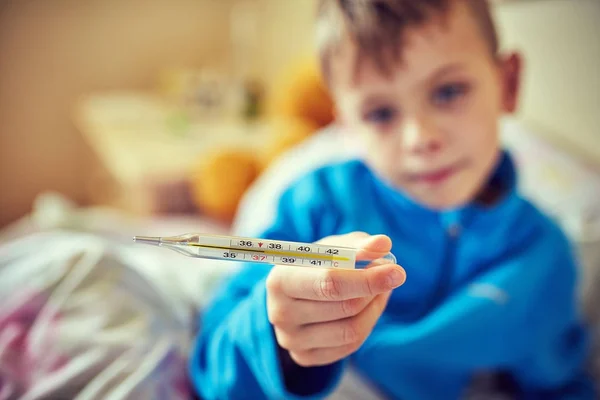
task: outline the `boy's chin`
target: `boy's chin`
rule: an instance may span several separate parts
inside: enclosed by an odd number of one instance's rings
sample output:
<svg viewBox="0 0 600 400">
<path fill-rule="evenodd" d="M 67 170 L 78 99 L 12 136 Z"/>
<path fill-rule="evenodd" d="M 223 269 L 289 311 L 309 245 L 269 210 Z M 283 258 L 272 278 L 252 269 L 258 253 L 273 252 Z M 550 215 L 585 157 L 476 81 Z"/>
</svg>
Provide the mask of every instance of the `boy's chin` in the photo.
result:
<svg viewBox="0 0 600 400">
<path fill-rule="evenodd" d="M 425 193 L 421 192 L 409 193 L 409 196 L 413 198 L 413 200 L 427 208 L 438 211 L 443 211 L 457 209 L 465 206 L 472 202 L 475 197 L 477 192 L 476 188 L 461 188 L 451 187 L 449 188 L 442 188 L 444 189 Z"/>
<path fill-rule="evenodd" d="M 468 200 L 460 199 L 431 199 L 427 197 L 412 197 L 415 201 L 429 209 L 437 211 L 443 211 L 455 209 L 460 208 L 464 206 L 470 202 Z"/>
</svg>

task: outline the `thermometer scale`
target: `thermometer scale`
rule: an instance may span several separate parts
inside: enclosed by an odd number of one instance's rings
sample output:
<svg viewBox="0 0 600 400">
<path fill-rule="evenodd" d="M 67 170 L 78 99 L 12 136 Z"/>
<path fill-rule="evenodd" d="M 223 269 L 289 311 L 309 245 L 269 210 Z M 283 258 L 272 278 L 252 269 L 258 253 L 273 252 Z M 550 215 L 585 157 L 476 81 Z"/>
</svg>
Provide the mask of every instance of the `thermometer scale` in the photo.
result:
<svg viewBox="0 0 600 400">
<path fill-rule="evenodd" d="M 389 262 L 396 262 L 395 258 L 391 253 L 381 254 L 369 254 L 359 249 L 311 243 L 306 243 L 219 235 L 199 234 L 188 234 L 179 236 L 159 237 L 135 236 L 133 241 L 168 248 L 190 257 L 231 261 L 276 264 L 310 267 L 352 269 L 363 267 L 378 259 L 385 259 Z"/>
</svg>

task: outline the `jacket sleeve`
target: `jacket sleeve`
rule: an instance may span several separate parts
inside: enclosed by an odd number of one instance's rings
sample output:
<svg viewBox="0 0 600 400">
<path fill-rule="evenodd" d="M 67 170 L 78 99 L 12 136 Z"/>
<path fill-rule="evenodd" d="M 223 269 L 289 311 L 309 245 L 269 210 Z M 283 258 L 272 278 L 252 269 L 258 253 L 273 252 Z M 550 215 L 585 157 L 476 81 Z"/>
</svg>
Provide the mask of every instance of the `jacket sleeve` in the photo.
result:
<svg viewBox="0 0 600 400">
<path fill-rule="evenodd" d="M 514 376 L 522 389 L 524 398 L 554 400 L 597 399 L 594 384 L 585 367 L 590 353 L 590 337 L 579 307 L 577 288 L 577 264 L 565 238 L 554 247 L 554 256 L 542 285 L 532 287 L 534 302 L 523 324 L 527 348 L 526 357 L 518 361 L 514 369 Z"/>
<path fill-rule="evenodd" d="M 561 237 L 532 248 L 528 246 L 527 254 L 512 255 L 506 264 L 479 277 L 470 285 L 458 291 L 447 300 L 419 321 L 408 324 L 385 327 L 388 343 L 403 349 L 401 354 L 448 369 L 471 371 L 478 369 L 505 367 L 526 399 L 594 399 L 591 382 L 585 373 L 588 350 L 588 335 L 579 312 L 577 290 L 577 270 L 573 256 L 566 240 Z"/>
<path fill-rule="evenodd" d="M 265 281 L 271 266 L 260 264 L 243 264 L 239 272 L 221 288 L 202 316 L 199 336 L 197 337 L 190 362 L 190 374 L 195 387 L 201 397 L 208 400 L 212 399 L 309 398 L 325 397 L 334 389 L 342 373 L 342 363 L 322 367 L 306 368 L 298 366 L 286 357 L 287 352 L 279 348 L 267 316 Z M 318 194 L 311 193 L 313 185 L 304 184 L 287 191 L 282 197 L 274 221 L 269 229 L 258 237 L 260 238 L 309 242 L 314 242 L 319 238 L 315 228 L 332 229 L 323 225 L 328 223 L 321 206 L 317 206 Z"/>
</svg>

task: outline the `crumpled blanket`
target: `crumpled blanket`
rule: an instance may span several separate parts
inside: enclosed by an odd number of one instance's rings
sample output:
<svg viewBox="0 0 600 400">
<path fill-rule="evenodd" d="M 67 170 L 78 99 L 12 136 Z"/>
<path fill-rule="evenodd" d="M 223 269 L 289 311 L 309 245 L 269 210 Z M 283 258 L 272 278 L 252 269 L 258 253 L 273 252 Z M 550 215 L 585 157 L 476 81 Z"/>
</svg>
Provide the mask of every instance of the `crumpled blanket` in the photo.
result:
<svg viewBox="0 0 600 400">
<path fill-rule="evenodd" d="M 79 400 L 112 399 L 182 400 L 194 397 L 187 376 L 187 356 L 194 331 L 192 313 L 142 273 L 146 260 L 133 250 L 90 235 L 63 233 L 40 233 L 0 246 L 0 400 L 69 399 Z"/>
<path fill-rule="evenodd" d="M 158 253 L 94 235 L 65 232 L 32 234 L 0 246 L 0 400 L 182 400 L 195 398 L 187 373 L 187 361 L 196 327 L 198 312 L 220 280 L 237 268 L 225 263 L 203 263 L 157 249 Z M 379 394 L 349 370 L 339 388 L 330 396 L 331 400 L 380 399 Z M 473 383 L 465 397 L 469 399 L 505 400 L 512 397 L 495 387 L 496 382 L 488 377 Z"/>
</svg>

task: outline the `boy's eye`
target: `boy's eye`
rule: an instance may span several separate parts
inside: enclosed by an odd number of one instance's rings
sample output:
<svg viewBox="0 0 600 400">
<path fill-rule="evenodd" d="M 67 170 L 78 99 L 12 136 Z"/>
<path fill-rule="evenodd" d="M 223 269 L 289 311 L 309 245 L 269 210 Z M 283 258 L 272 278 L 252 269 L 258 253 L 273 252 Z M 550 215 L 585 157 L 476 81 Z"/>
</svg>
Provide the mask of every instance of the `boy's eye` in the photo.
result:
<svg viewBox="0 0 600 400">
<path fill-rule="evenodd" d="M 364 117 L 367 122 L 375 124 L 385 124 L 390 122 L 396 116 L 396 111 L 391 107 L 378 107 L 373 110 L 368 112 Z"/>
<path fill-rule="evenodd" d="M 447 105 L 458 99 L 464 95 L 468 90 L 468 86 L 465 84 L 448 84 L 440 87 L 435 90 L 434 95 L 434 103 L 440 105 Z"/>
</svg>

